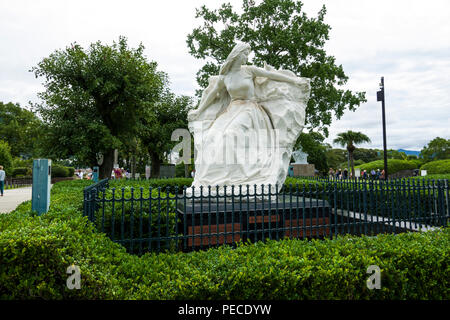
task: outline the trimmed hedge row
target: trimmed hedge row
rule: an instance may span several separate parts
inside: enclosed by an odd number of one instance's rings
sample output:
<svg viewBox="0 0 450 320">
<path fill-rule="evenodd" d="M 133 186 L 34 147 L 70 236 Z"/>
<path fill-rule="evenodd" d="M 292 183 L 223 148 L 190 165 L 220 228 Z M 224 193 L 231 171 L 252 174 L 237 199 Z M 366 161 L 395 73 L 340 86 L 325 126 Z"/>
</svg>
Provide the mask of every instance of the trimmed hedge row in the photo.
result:
<svg viewBox="0 0 450 320">
<path fill-rule="evenodd" d="M 450 159 L 446 160 L 441 160 L 429 162 L 421 166 L 420 170 L 427 170 L 427 174 L 450 174 Z"/>
<path fill-rule="evenodd" d="M 132 179 L 109 180 L 110 189 L 111 188 L 121 189 L 122 187 L 131 188 L 149 188 L 151 187 L 155 189 L 160 188 L 162 192 L 170 192 L 174 193 L 176 188 L 178 189 L 178 193 L 182 193 L 185 186 L 188 187 L 192 185 L 193 179 L 191 178 L 170 178 L 166 179 L 140 179 L 136 180 Z"/>
<path fill-rule="evenodd" d="M 372 237 L 341 237 L 337 239 L 305 241 L 297 240 L 270 241 L 266 243 L 244 244 L 235 249 L 227 247 L 192 253 L 160 254 L 146 254 L 141 257 L 127 254 L 124 248 L 114 243 L 104 234 L 98 233 L 81 213 L 83 187 L 90 185 L 90 181 L 77 180 L 55 184 L 52 189 L 52 203 L 49 213 L 39 217 L 30 212 L 30 202 L 24 203 L 13 213 L 0 216 L 0 298 L 5 299 L 250 299 L 450 299 L 450 227 L 426 233 L 413 233 Z M 70 290 L 66 288 L 67 267 L 74 264 L 81 268 L 81 290 Z M 369 290 L 365 284 L 369 276 L 366 272 L 369 265 L 378 265 L 381 269 L 381 290 Z"/>
<path fill-rule="evenodd" d="M 406 160 L 392 159 L 388 159 L 388 171 L 389 175 L 396 173 L 403 170 L 410 170 L 417 169 L 421 166 L 421 161 L 417 160 Z M 366 170 L 370 175 L 370 171 L 380 169 L 381 171 L 384 167 L 384 163 L 383 160 L 379 160 L 367 163 L 354 167 L 362 170 Z"/>
<path fill-rule="evenodd" d="M 71 167 L 66 167 L 57 165 L 53 165 L 51 169 L 51 176 L 52 178 L 61 177 L 72 177 L 74 174 L 75 169 Z"/>
</svg>

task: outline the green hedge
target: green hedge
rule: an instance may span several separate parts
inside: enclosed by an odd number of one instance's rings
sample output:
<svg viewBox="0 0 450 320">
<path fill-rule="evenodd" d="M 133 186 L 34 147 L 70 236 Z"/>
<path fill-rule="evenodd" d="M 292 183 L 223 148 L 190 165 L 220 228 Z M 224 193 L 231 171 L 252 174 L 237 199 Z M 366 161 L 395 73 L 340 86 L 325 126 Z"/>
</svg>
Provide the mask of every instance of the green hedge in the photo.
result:
<svg viewBox="0 0 450 320">
<path fill-rule="evenodd" d="M 73 177 L 75 172 L 75 168 L 71 167 L 65 167 L 67 168 L 69 173 L 68 172 L 68 177 Z"/>
<path fill-rule="evenodd" d="M 174 193 L 177 187 L 178 193 L 182 193 L 185 186 L 187 188 L 191 186 L 193 179 L 191 178 L 170 178 L 166 179 L 152 179 L 144 180 L 146 179 L 132 180 L 134 179 L 128 180 L 124 179 L 116 180 L 109 180 L 110 188 L 115 188 L 119 189 L 123 187 L 132 188 L 141 188 L 147 189 L 151 187 L 152 188 L 156 189 L 160 188 L 162 192 L 170 192 Z"/>
<path fill-rule="evenodd" d="M 136 189 L 132 191 L 131 187 L 125 187 L 115 190 L 110 188 L 105 191 L 104 198 L 102 193 L 101 198 L 105 201 L 102 209 L 95 212 L 95 225 L 97 230 L 105 233 L 112 239 L 119 241 L 123 239 L 139 239 L 162 236 L 168 232 L 168 235 L 175 235 L 175 226 L 177 222 L 177 218 L 175 204 L 175 200 L 169 200 L 175 196 L 153 190 L 151 196 L 154 200 L 150 200 L 150 192 L 149 188 Z M 163 250 L 174 250 L 174 241 L 163 241 L 148 243 L 139 243 L 123 242 L 124 247 L 131 253 L 139 253 L 141 248 L 148 248 L 150 244 L 154 250 L 158 245 Z M 140 201 L 112 201 L 112 199 L 130 199 L 131 197 L 141 199 L 149 199 Z M 167 198 L 167 200 L 156 200 L 159 198 Z"/>
<path fill-rule="evenodd" d="M 433 232 L 392 235 L 380 235 L 376 237 L 342 237 L 332 240 L 315 240 L 311 241 L 293 240 L 241 245 L 234 249 L 227 247 L 192 253 L 158 254 L 146 254 L 140 257 L 126 253 L 124 248 L 114 243 L 104 234 L 98 233 L 81 213 L 83 187 L 90 185 L 90 181 L 77 180 L 57 183 L 52 188 L 52 201 L 49 213 L 39 217 L 30 212 L 30 201 L 20 205 L 15 212 L 0 217 L 0 298 L 5 299 L 240 299 L 441 299 L 450 299 L 450 228 L 439 229 Z M 67 267 L 74 264 L 81 268 L 81 290 L 70 290 L 66 289 Z M 369 290 L 365 284 L 369 276 L 366 272 L 369 265 L 379 265 L 381 273 L 381 290 Z"/>
<path fill-rule="evenodd" d="M 24 176 L 31 176 L 32 174 L 32 169 L 27 167 L 17 167 L 12 169 L 12 175 L 13 177 Z"/>
<path fill-rule="evenodd" d="M 429 162 L 425 164 L 420 167 L 421 170 L 427 170 L 427 174 L 450 174 L 450 159 L 446 160 L 441 160 Z"/>
<path fill-rule="evenodd" d="M 51 171 L 51 176 L 52 178 L 61 177 L 69 177 L 69 173 L 70 173 L 68 168 L 67 167 L 55 165 L 56 166 L 52 166 Z"/>
<path fill-rule="evenodd" d="M 388 159 L 388 171 L 389 175 L 396 173 L 403 170 L 408 170 L 419 169 L 421 162 L 417 160 L 404 160 L 392 159 Z M 368 174 L 370 174 L 371 169 L 375 170 L 379 169 L 383 171 L 384 165 L 383 159 L 367 163 L 354 167 L 363 170 L 367 170 Z"/>
</svg>

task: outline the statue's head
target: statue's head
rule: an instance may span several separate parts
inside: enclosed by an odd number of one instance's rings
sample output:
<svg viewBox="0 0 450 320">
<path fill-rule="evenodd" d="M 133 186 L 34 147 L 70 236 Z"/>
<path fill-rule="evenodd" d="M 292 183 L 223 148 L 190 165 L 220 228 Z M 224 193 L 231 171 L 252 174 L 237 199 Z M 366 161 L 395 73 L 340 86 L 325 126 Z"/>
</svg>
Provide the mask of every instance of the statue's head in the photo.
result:
<svg viewBox="0 0 450 320">
<path fill-rule="evenodd" d="M 245 59 L 247 58 L 250 52 L 250 47 L 251 46 L 246 43 L 241 42 L 237 44 L 236 44 L 228 56 L 221 68 L 219 74 L 226 74 L 235 61 L 240 58 Z"/>
</svg>

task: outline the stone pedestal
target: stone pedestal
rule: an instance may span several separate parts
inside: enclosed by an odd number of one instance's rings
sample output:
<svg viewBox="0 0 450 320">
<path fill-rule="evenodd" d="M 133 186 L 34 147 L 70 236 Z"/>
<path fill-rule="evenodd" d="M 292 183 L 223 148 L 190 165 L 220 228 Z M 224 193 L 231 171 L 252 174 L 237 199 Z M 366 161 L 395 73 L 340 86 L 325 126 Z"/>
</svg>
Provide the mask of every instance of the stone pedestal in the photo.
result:
<svg viewBox="0 0 450 320">
<path fill-rule="evenodd" d="M 331 230 L 331 209 L 327 201 L 285 194 L 276 196 L 275 200 L 251 201 L 246 202 L 238 196 L 231 204 L 215 198 L 205 199 L 201 204 L 191 200 L 179 202 L 177 206 L 179 218 L 178 230 L 186 237 L 181 242 L 181 250 L 188 251 L 224 244 L 232 245 L 239 241 L 245 241 L 249 240 L 253 242 L 274 239 L 280 240 L 285 237 L 294 238 L 320 238 L 329 237 Z"/>
<path fill-rule="evenodd" d="M 293 168 L 294 177 L 295 176 L 314 176 L 315 174 L 315 168 L 314 164 L 299 164 L 291 163 L 291 165 Z"/>
</svg>

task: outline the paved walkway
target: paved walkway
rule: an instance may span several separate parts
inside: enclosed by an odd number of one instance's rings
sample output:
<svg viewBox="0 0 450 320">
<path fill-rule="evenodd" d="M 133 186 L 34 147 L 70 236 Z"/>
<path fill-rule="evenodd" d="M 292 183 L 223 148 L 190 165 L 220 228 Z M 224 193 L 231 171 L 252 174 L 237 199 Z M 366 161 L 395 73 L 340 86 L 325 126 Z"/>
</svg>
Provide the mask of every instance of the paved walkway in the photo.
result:
<svg viewBox="0 0 450 320">
<path fill-rule="evenodd" d="M 4 195 L 2 198 L 0 195 L 0 213 L 8 213 L 14 210 L 18 205 L 27 200 L 31 200 L 32 194 L 32 187 L 22 187 L 20 188 L 4 190 Z"/>
</svg>

